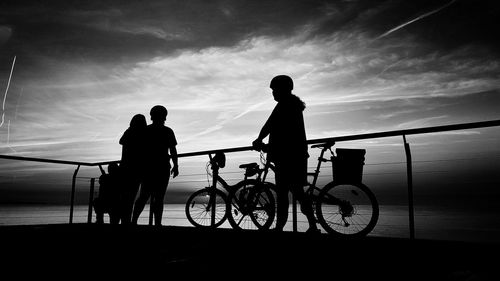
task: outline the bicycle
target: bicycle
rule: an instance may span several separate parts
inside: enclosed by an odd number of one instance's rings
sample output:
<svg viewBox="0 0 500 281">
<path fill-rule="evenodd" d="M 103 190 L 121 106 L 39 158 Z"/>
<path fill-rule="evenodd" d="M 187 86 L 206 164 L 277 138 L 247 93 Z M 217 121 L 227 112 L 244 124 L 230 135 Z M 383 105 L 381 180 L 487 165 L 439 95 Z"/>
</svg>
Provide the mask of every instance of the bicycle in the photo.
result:
<svg viewBox="0 0 500 281">
<path fill-rule="evenodd" d="M 247 178 L 252 175 L 253 166 L 247 163 L 239 166 L 245 170 L 245 176 L 243 180 L 234 185 L 229 185 L 219 174 L 219 169 L 225 167 L 225 156 L 223 152 L 218 152 L 213 156 L 209 154 L 210 160 L 207 165 L 207 174 L 210 175 L 209 168 L 212 170 L 212 184 L 193 193 L 188 199 L 185 206 L 185 212 L 189 222 L 196 227 L 211 227 L 215 228 L 221 226 L 227 218 L 233 229 L 241 230 L 244 229 L 259 229 L 268 228 L 274 219 L 274 209 L 268 207 L 275 205 L 273 196 L 270 190 L 265 186 L 251 186 L 252 180 Z M 237 199 L 228 200 L 228 196 Z M 238 190 L 238 197 L 234 196 Z M 227 212 L 229 208 L 233 212 Z"/>
<path fill-rule="evenodd" d="M 273 224 L 276 211 L 275 197 L 276 189 L 275 184 L 266 181 L 266 179 L 269 169 L 273 169 L 272 163 L 265 161 L 261 152 L 261 161 L 264 165 L 263 169 L 256 162 L 240 165 L 239 167 L 245 169 L 245 179 L 235 186 L 228 195 L 227 204 L 228 219 L 233 228 L 238 229 L 256 229 L 263 230 L 270 229 Z M 257 178 L 248 178 L 255 176 Z"/>
<path fill-rule="evenodd" d="M 316 220 L 327 233 L 340 236 L 351 237 L 358 237 L 365 236 L 372 231 L 378 221 L 379 213 L 379 205 L 374 194 L 361 180 L 365 150 L 357 149 L 350 149 L 336 148 L 337 155 L 331 150 L 336 142 L 326 142 L 321 144 L 313 145 L 310 148 L 320 148 L 321 150 L 316 168 L 312 173 L 306 174 L 313 177 L 312 182 L 308 182 L 305 188 L 305 194 L 310 197 L 312 202 Z M 332 162 L 332 174 L 333 180 L 321 188 L 317 187 L 317 183 L 321 168 L 321 164 L 327 162 Z M 327 150 L 331 153 L 330 160 L 323 157 Z M 273 169 L 273 165 L 266 165 L 265 169 Z M 266 175 L 268 171 L 263 171 L 264 175 Z M 265 177 L 259 180 L 265 181 Z"/>
</svg>

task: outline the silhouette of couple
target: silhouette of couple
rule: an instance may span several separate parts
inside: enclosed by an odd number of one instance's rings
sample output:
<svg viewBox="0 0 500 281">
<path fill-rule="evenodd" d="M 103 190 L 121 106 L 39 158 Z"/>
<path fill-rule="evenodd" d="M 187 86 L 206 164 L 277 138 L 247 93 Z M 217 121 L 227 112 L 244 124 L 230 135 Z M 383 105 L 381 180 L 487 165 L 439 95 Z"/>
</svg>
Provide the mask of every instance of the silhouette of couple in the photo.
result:
<svg viewBox="0 0 500 281">
<path fill-rule="evenodd" d="M 161 226 L 163 207 L 163 201 L 171 173 L 174 178 L 179 174 L 176 148 L 177 142 L 173 130 L 165 125 L 168 112 L 164 106 L 156 105 L 150 109 L 151 124 L 147 124 L 145 116 L 141 114 L 134 115 L 130 122 L 130 126 L 124 133 L 119 142 L 122 146 L 122 152 L 120 166 L 112 162 L 108 167 L 108 174 L 104 174 L 99 178 L 100 185 L 99 198 L 104 197 L 109 205 L 109 209 L 97 208 L 94 203 L 97 217 L 97 223 L 102 223 L 102 212 L 108 212 L 110 217 L 110 223 L 136 224 L 149 198 L 151 198 L 151 204 L 155 225 Z M 140 186 L 139 198 L 135 199 Z M 105 204 L 96 204 L 99 207 Z"/>
</svg>

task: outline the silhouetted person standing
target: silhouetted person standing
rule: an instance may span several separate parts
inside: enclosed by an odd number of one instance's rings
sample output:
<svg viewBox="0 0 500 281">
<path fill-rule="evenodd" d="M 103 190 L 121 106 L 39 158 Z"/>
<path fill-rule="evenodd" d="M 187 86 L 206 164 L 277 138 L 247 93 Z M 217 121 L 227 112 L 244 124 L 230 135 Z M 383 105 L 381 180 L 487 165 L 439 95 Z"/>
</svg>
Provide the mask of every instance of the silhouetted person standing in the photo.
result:
<svg viewBox="0 0 500 281">
<path fill-rule="evenodd" d="M 135 199 L 140 186 L 144 178 L 145 150 L 146 149 L 145 138 L 147 123 L 145 116 L 141 114 L 136 114 L 131 119 L 129 128 L 124 132 L 119 142 L 122 146 L 122 153 L 120 165 L 123 177 L 123 181 L 121 201 L 121 220 L 122 224 L 130 224 L 132 217 L 132 212 Z"/>
<path fill-rule="evenodd" d="M 177 142 L 174 133 L 172 129 L 164 125 L 168 113 L 166 108 L 160 105 L 156 105 L 150 111 L 152 123 L 146 127 L 145 142 L 146 146 L 144 180 L 141 189 L 139 197 L 136 201 L 133 213 L 133 222 L 135 225 L 149 197 L 151 197 L 151 206 L 154 216 L 155 225 L 160 226 L 161 224 L 163 209 L 163 201 L 169 181 L 170 172 L 174 178 L 178 175 L 178 167 L 176 146 Z M 172 159 L 173 167 L 169 164 Z"/>
<path fill-rule="evenodd" d="M 305 107 L 305 103 L 298 97 L 292 94 L 293 86 L 293 81 L 289 76 L 283 75 L 279 75 L 272 79 L 270 85 L 274 99 L 277 103 L 271 114 L 265 124 L 262 128 L 257 139 L 253 141 L 253 146 L 259 150 L 262 145 L 262 140 L 269 135 L 268 150 L 268 161 L 275 163 L 275 177 L 277 188 L 277 219 L 276 230 L 282 231 L 287 222 L 289 202 L 288 197 L 290 190 L 301 205 L 301 210 L 307 217 L 309 224 L 309 228 L 307 232 L 318 232 L 310 199 L 305 194 L 303 188 L 307 181 L 307 167 L 308 151 L 303 114 Z"/>
<path fill-rule="evenodd" d="M 93 204 L 94 210 L 96 214 L 96 223 L 100 224 L 104 223 L 104 214 L 108 213 L 110 220 L 110 224 L 118 224 L 120 221 L 120 187 L 121 179 L 120 168 L 117 163 L 112 163 L 108 165 L 108 172 L 107 174 L 101 169 L 103 173 L 99 178 L 99 193 L 98 197 L 94 199 Z"/>
</svg>

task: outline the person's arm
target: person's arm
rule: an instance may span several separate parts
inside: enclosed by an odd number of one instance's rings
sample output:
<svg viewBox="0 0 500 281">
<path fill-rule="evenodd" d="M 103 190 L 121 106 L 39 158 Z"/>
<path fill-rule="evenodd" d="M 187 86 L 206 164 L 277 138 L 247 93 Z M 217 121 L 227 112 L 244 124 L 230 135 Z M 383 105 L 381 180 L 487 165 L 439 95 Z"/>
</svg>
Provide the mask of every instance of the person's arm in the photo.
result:
<svg viewBox="0 0 500 281">
<path fill-rule="evenodd" d="M 170 149 L 171 158 L 173 163 L 173 168 L 172 166 L 171 174 L 172 174 L 174 178 L 179 174 L 178 169 L 178 162 L 177 151 L 175 146 L 172 146 Z"/>
<path fill-rule="evenodd" d="M 252 146 L 257 149 L 260 150 L 260 148 L 262 145 L 262 140 L 267 137 L 270 133 L 271 129 L 273 117 L 275 114 L 276 108 L 275 108 L 269 117 L 264 125 L 261 129 L 257 138 L 252 142 Z"/>
<path fill-rule="evenodd" d="M 257 140 L 261 141 L 269 135 L 270 131 L 270 122 L 271 118 L 270 116 L 262 128 L 258 136 Z"/>
</svg>

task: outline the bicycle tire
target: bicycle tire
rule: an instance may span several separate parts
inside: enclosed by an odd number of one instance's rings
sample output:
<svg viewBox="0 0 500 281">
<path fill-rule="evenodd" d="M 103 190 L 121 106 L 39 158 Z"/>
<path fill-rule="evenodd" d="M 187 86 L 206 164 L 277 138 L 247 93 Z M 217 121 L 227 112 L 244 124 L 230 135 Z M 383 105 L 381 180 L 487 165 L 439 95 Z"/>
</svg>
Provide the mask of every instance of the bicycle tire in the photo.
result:
<svg viewBox="0 0 500 281">
<path fill-rule="evenodd" d="M 233 229 L 238 230 L 262 230 L 269 229 L 274 221 L 275 213 L 275 200 L 270 188 L 272 184 L 267 182 L 263 183 L 254 179 L 247 179 L 236 184 L 230 191 L 227 200 L 227 204 L 228 220 Z"/>
<path fill-rule="evenodd" d="M 361 183 L 338 183 L 334 181 L 327 184 L 319 193 L 316 202 L 316 215 L 319 223 L 328 233 L 345 237 L 360 237 L 365 236 L 372 231 L 378 221 L 379 213 L 379 205 L 373 192 L 365 185 Z M 339 204 L 336 200 L 331 200 L 331 195 L 343 201 Z"/>
<path fill-rule="evenodd" d="M 216 228 L 223 224 L 227 218 L 226 209 L 226 205 L 227 197 L 225 193 L 219 190 L 215 190 L 216 203 L 215 222 L 212 226 L 212 212 L 209 208 L 210 190 L 209 188 L 204 188 L 193 193 L 188 199 L 185 206 L 185 210 L 186 216 L 189 222 L 196 227 L 205 228 L 213 227 Z"/>
</svg>

